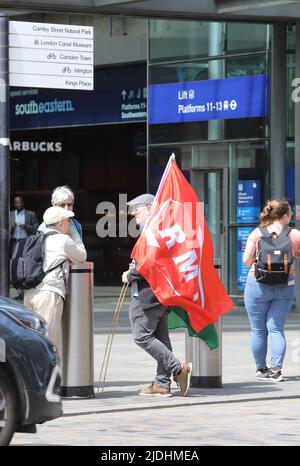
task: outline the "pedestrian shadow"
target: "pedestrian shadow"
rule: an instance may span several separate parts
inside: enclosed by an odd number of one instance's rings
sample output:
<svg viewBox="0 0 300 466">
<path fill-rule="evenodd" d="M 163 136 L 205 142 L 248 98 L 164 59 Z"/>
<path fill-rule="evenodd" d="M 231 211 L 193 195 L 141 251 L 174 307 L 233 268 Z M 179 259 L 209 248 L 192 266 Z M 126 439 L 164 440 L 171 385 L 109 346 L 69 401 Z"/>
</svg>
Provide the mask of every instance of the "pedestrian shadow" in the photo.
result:
<svg viewBox="0 0 300 466">
<path fill-rule="evenodd" d="M 286 381 L 288 382 L 293 381 L 300 381 L 300 375 L 296 375 L 298 376 L 283 376 L 285 382 Z"/>
<path fill-rule="evenodd" d="M 112 382 L 106 381 L 105 380 L 104 387 L 113 387 L 132 386 L 136 386 L 149 384 L 149 380 L 145 381 L 139 381 L 141 380 L 136 381 L 130 380 L 132 381 L 128 381 L 124 380 L 126 381 L 110 381 Z M 96 381 L 95 380 L 94 385 L 95 388 L 102 387 L 102 382 Z"/>
<path fill-rule="evenodd" d="M 64 402 L 82 400 L 91 400 L 107 398 L 121 398 L 131 396 L 136 396 L 139 389 L 146 385 L 149 385 L 149 381 L 134 381 L 112 381 L 103 383 L 98 381 L 94 383 L 94 398 L 80 397 L 62 397 Z M 132 387 L 132 389 L 129 388 Z"/>
<path fill-rule="evenodd" d="M 107 388 L 102 392 L 100 387 L 100 391 L 98 393 L 98 389 L 95 389 L 94 394 L 94 398 L 80 397 L 62 397 L 62 400 L 64 403 L 67 402 L 86 401 L 90 403 L 96 400 L 100 400 L 106 398 L 110 398 L 110 399 L 114 398 L 117 399 L 127 397 L 134 396 L 137 394 L 137 390 L 111 390 Z"/>
<path fill-rule="evenodd" d="M 224 383 L 221 388 L 205 388 L 191 387 L 187 397 L 181 397 L 179 389 L 176 386 L 172 385 L 171 389 L 173 397 L 164 397 L 154 398 L 157 400 L 184 400 L 193 399 L 193 403 L 198 399 L 206 399 L 208 402 L 212 397 L 212 402 L 216 402 L 216 396 L 220 402 L 234 402 L 244 400 L 250 401 L 258 397 L 262 399 L 274 397 L 296 397 L 291 392 L 291 384 L 300 381 L 300 375 L 298 376 L 291 376 L 285 377 L 283 382 L 276 383 L 272 381 L 248 381 L 242 382 Z M 126 380 L 122 381 L 115 381 L 105 382 L 104 385 L 100 382 L 94 382 L 94 390 L 95 398 L 89 400 L 117 399 L 136 397 L 138 390 L 149 383 L 149 381 L 131 380 L 129 381 Z M 72 397 L 63 397 L 64 402 L 88 399 L 81 397 L 76 398 Z M 153 397 L 143 397 L 144 400 L 148 400 L 153 399 Z M 285 387 L 289 388 L 289 390 L 285 390 Z M 141 399 L 139 396 L 137 399 Z"/>
<path fill-rule="evenodd" d="M 273 381 L 251 381 L 227 383 L 224 383 L 221 388 L 199 388 L 191 387 L 190 392 L 191 396 L 195 396 L 203 394 L 223 397 L 228 396 L 237 396 L 235 395 L 245 396 L 253 394 L 262 394 L 278 392 L 283 392 L 284 388 L 289 386 L 285 383 L 291 382 L 295 382 L 300 381 L 300 376 L 291 376 L 289 377 L 284 377 L 283 381 L 277 383 Z"/>
<path fill-rule="evenodd" d="M 149 381 L 134 381 L 116 381 L 101 383 L 103 382 L 95 382 L 94 386 L 95 392 L 95 397 L 99 399 L 103 398 L 121 398 L 131 396 L 136 396 L 139 389 L 146 385 L 149 385 Z"/>
</svg>

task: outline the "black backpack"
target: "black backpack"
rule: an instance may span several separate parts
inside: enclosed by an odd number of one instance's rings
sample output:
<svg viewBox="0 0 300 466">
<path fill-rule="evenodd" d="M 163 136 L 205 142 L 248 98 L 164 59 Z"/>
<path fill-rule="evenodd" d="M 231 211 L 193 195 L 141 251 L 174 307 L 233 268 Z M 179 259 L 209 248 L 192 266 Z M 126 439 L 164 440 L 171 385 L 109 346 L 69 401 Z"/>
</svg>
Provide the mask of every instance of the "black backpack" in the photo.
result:
<svg viewBox="0 0 300 466">
<path fill-rule="evenodd" d="M 255 275 L 257 282 L 265 284 L 275 285 L 279 284 L 283 285 L 288 283 L 289 273 L 293 261 L 291 240 L 289 235 L 290 229 L 287 225 L 282 228 L 281 233 L 277 236 L 270 234 L 266 228 L 259 227 L 262 235 L 258 242 L 256 256 L 256 260 L 254 264 L 255 268 Z"/>
<path fill-rule="evenodd" d="M 46 237 L 58 233 L 55 231 L 45 233 L 38 232 L 34 235 L 32 235 L 20 240 L 16 245 L 12 258 L 11 265 L 11 280 L 12 284 L 16 289 L 23 290 L 34 288 L 42 281 L 46 274 L 61 266 L 65 261 L 46 271 L 43 270 L 43 259 L 44 253 L 43 242 Z"/>
</svg>

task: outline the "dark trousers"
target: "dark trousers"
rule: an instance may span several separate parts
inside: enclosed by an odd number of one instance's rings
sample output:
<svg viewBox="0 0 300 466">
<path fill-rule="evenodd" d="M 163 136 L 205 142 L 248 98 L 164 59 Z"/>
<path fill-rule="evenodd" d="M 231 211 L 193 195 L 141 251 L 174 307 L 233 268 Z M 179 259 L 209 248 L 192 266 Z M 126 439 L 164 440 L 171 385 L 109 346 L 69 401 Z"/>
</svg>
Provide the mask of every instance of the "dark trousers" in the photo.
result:
<svg viewBox="0 0 300 466">
<path fill-rule="evenodd" d="M 157 372 L 154 382 L 163 387 L 169 387 L 171 383 L 171 375 L 180 369 L 180 361 L 174 356 L 169 336 L 167 316 L 169 312 L 168 307 L 160 305 L 144 311 L 137 297 L 132 297 L 130 305 L 129 315 L 131 323 L 134 342 L 154 358 L 157 362 Z"/>
</svg>

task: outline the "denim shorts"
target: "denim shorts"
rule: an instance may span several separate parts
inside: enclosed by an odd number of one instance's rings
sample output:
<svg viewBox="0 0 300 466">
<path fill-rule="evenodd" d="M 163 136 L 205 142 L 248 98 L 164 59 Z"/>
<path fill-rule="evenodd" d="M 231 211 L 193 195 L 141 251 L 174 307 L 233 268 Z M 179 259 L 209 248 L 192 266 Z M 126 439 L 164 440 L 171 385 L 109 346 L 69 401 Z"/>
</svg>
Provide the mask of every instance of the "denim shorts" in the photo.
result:
<svg viewBox="0 0 300 466">
<path fill-rule="evenodd" d="M 245 289 L 245 301 L 248 299 L 254 299 L 258 302 L 265 302 L 273 300 L 285 300 L 289 301 L 294 299 L 295 295 L 295 277 L 292 275 L 290 275 L 289 284 L 285 285 L 274 285 L 262 284 L 256 281 L 255 277 L 249 274 L 247 278 Z"/>
</svg>

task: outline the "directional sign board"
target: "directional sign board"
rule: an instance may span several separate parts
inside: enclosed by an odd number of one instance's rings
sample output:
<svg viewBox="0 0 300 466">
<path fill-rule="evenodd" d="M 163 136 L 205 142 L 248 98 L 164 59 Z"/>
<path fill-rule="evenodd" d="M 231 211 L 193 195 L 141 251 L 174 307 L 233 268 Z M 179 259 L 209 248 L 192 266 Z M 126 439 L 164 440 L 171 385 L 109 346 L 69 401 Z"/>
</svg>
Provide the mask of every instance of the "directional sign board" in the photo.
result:
<svg viewBox="0 0 300 466">
<path fill-rule="evenodd" d="M 93 90 L 94 84 L 93 57 L 93 27 L 88 26 L 68 25 L 14 21 L 9 21 L 9 78 L 10 86 L 56 88 L 82 90 Z"/>
</svg>

